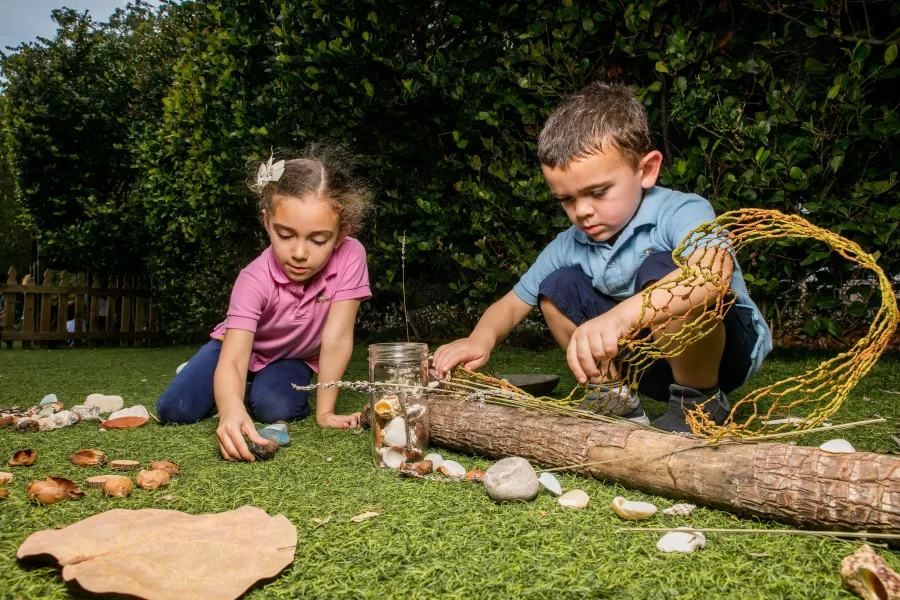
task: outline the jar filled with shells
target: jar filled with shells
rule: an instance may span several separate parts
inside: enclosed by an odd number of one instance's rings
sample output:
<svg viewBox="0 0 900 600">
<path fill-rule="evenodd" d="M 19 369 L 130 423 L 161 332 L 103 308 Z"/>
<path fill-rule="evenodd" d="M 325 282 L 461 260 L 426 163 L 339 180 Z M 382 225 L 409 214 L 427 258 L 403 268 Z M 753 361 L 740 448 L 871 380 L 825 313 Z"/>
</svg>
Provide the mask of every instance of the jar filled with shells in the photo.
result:
<svg viewBox="0 0 900 600">
<path fill-rule="evenodd" d="M 429 439 L 427 406 L 422 400 L 422 388 L 426 387 L 428 372 L 428 349 L 426 344 L 414 343 L 385 343 L 369 345 L 369 382 L 377 385 L 370 387 L 370 407 L 373 457 L 377 467 L 398 469 L 403 463 L 419 461 L 424 454 Z"/>
</svg>

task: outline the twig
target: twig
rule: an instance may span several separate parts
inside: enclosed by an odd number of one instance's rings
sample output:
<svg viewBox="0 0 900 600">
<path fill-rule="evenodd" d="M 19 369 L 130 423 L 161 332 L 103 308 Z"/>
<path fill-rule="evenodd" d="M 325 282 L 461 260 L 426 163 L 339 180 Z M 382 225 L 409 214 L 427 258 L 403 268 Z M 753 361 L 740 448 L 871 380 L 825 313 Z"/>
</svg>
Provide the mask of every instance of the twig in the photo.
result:
<svg viewBox="0 0 900 600">
<path fill-rule="evenodd" d="M 409 331 L 409 318 L 406 300 L 405 277 L 405 261 L 406 235 L 404 229 L 401 245 L 401 270 L 402 268 L 401 280 L 403 303 L 403 307 L 406 329 L 407 342 L 410 342 Z"/>
<path fill-rule="evenodd" d="M 753 529 L 705 528 L 690 528 L 686 527 L 672 528 L 618 528 L 616 532 L 688 532 L 711 533 L 758 534 L 791 535 L 807 535 L 821 537 L 856 538 L 891 539 L 900 539 L 900 534 L 892 534 L 861 532 L 843 532 L 821 531 L 791 530 Z"/>
<path fill-rule="evenodd" d="M 160 419 L 151 412 L 148 411 L 148 413 L 156 422 L 161 423 Z"/>
</svg>

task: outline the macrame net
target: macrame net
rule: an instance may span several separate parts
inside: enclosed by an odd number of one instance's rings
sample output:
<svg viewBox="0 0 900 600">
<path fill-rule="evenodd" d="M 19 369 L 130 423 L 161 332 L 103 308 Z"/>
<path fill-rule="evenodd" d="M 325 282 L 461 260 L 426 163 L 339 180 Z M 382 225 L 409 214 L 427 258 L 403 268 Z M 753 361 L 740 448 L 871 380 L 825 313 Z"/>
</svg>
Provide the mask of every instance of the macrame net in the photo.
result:
<svg viewBox="0 0 900 600">
<path fill-rule="evenodd" d="M 646 368 L 655 361 L 677 356 L 690 346 L 710 333 L 734 306 L 735 294 L 722 282 L 722 264 L 727 257 L 734 257 L 746 244 L 783 238 L 820 241 L 846 259 L 873 273 L 880 289 L 881 304 L 867 333 L 850 349 L 804 373 L 754 390 L 733 404 L 732 411 L 722 425 L 715 424 L 702 408 L 687 411 L 687 420 L 694 434 L 715 442 L 723 437 L 742 438 L 816 427 L 835 414 L 856 384 L 872 367 L 888 344 L 900 318 L 891 283 L 872 257 L 855 243 L 827 230 L 817 227 L 800 217 L 769 210 L 745 209 L 725 213 L 712 222 L 696 228 L 672 254 L 680 273 L 676 278 L 655 283 L 642 292 L 642 320 L 619 343 L 619 356 L 601 368 L 605 381 L 600 391 L 579 386 L 563 399 L 535 398 L 501 380 L 479 373 L 471 373 L 456 367 L 450 380 L 441 384 L 442 390 L 457 392 L 475 400 L 524 406 L 568 414 L 592 414 L 599 418 L 618 415 L 627 405 L 628 392 L 637 390 Z M 686 317 L 673 315 L 669 308 L 677 296 L 686 301 L 689 289 L 706 289 L 705 298 L 698 302 L 696 292 Z"/>
</svg>

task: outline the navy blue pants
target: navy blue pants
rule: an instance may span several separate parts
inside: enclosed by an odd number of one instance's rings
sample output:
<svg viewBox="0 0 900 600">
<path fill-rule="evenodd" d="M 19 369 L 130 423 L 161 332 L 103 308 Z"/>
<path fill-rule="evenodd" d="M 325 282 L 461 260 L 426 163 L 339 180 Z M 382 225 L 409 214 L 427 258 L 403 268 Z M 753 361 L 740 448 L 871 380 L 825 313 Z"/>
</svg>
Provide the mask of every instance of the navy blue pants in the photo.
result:
<svg viewBox="0 0 900 600">
<path fill-rule="evenodd" d="M 302 419 L 309 415 L 308 392 L 295 390 L 291 384 L 308 385 L 314 372 L 305 362 L 294 359 L 284 359 L 270 363 L 256 373 L 248 372 L 248 380 L 252 381 L 249 397 L 251 411 L 257 420 L 264 423 L 273 423 L 280 420 L 287 421 Z M 158 416 L 163 423 L 187 424 L 197 422 L 212 411 L 215 406 L 213 380 L 223 342 L 213 339 L 203 346 L 176 376 L 157 401 Z"/>
<path fill-rule="evenodd" d="M 589 320 L 607 312 L 619 302 L 595 289 L 590 278 L 579 268 L 565 268 L 552 273 L 541 282 L 538 295 L 549 300 L 568 318 L 577 326 Z M 726 335 L 726 342 L 719 370 L 719 388 L 726 393 L 742 386 L 752 367 L 751 355 L 757 339 L 751 316 L 743 309 L 733 306 L 728 311 L 723 321 Z M 666 360 L 656 360 L 644 371 L 639 384 L 639 392 L 644 396 L 663 401 L 669 401 L 669 385 L 676 383 L 671 368 Z M 638 294 L 644 289 L 677 269 L 669 252 L 659 252 L 650 255 L 644 260 L 638 270 L 633 293 Z"/>
</svg>

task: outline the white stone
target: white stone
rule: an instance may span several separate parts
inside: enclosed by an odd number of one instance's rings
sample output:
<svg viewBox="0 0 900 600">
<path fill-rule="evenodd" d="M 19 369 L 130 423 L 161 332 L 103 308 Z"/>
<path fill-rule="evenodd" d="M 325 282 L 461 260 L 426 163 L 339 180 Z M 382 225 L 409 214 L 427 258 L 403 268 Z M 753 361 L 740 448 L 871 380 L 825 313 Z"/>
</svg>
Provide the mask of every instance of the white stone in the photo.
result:
<svg viewBox="0 0 900 600">
<path fill-rule="evenodd" d="M 406 446 L 407 440 L 405 422 L 403 418 L 398 416 L 391 420 L 384 429 L 383 434 L 383 446 Z"/>
<path fill-rule="evenodd" d="M 706 542 L 705 536 L 701 532 L 683 531 L 674 531 L 665 534 L 657 543 L 657 548 L 664 552 L 693 552 L 699 548 L 705 548 Z"/>
<path fill-rule="evenodd" d="M 625 520 L 643 520 L 652 517 L 657 511 L 657 507 L 651 503 L 635 501 L 630 501 L 620 496 L 614 498 L 612 505 L 613 511 L 621 518 Z"/>
<path fill-rule="evenodd" d="M 58 402 L 57 396 L 56 395 L 51 393 L 47 395 L 41 400 L 39 404 L 42 406 L 49 403 L 54 402 Z"/>
<path fill-rule="evenodd" d="M 188 364 L 189 361 L 188 361 L 179 365 L 176 369 L 176 375 L 180 373 L 184 367 Z"/>
<path fill-rule="evenodd" d="M 38 419 L 41 431 L 45 431 L 70 426 L 78 423 L 80 419 L 78 415 L 72 411 L 68 410 L 64 410 L 54 414 Z"/>
<path fill-rule="evenodd" d="M 832 439 L 819 446 L 819 449 L 829 453 L 834 453 L 838 454 L 843 453 L 852 453 L 856 452 L 855 448 L 847 440 L 841 439 Z"/>
<path fill-rule="evenodd" d="M 560 505 L 570 508 L 583 509 L 589 504 L 590 499 L 586 492 L 580 489 L 576 489 L 568 492 L 559 497 L 558 501 Z"/>
<path fill-rule="evenodd" d="M 124 405 L 123 398 L 120 396 L 99 394 L 98 393 L 88 395 L 85 400 L 84 404 L 88 406 L 99 406 L 101 414 L 111 413 L 122 409 Z"/>
<path fill-rule="evenodd" d="M 456 461 L 450 460 L 444 460 L 439 468 L 435 470 L 432 465 L 433 470 L 439 471 L 446 476 L 459 478 L 466 476 L 467 470 L 461 464 Z"/>
<path fill-rule="evenodd" d="M 509 457 L 498 461 L 487 470 L 484 477 L 484 485 L 489 497 L 496 501 L 533 500 L 538 494 L 540 487 L 539 481 L 533 467 L 526 459 L 519 457 Z"/>
<path fill-rule="evenodd" d="M 82 420 L 101 420 L 99 407 L 91 405 L 92 406 L 82 405 L 76 405 L 71 408 L 71 411 L 79 415 Z"/>
<path fill-rule="evenodd" d="M 557 496 L 562 495 L 562 490 L 561 485 L 557 479 L 552 473 L 544 472 L 538 478 L 540 484 L 550 492 Z"/>
<path fill-rule="evenodd" d="M 150 418 L 148 410 L 143 405 L 136 405 L 125 409 L 119 410 L 112 413 L 108 416 L 107 420 L 111 420 L 124 417 L 141 417 L 149 420 Z"/>
</svg>

